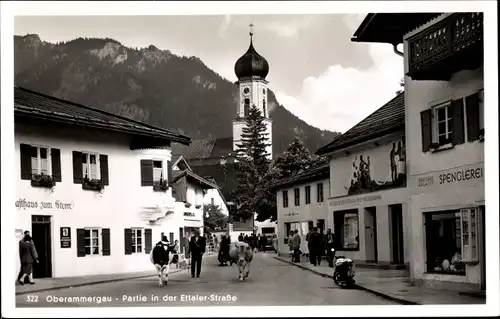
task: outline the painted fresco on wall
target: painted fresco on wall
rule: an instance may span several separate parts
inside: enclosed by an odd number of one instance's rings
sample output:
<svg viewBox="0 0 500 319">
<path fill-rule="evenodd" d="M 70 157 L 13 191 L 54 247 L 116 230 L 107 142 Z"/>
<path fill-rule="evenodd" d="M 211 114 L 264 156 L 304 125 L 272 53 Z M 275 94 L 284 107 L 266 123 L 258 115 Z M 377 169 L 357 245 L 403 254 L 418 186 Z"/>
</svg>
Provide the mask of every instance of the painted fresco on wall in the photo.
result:
<svg viewBox="0 0 500 319">
<path fill-rule="evenodd" d="M 374 180 L 372 177 L 372 168 L 370 156 L 362 155 L 354 156 L 352 163 L 352 174 L 350 175 L 349 186 L 344 186 L 347 190 L 348 195 L 352 195 L 386 189 L 389 188 L 406 186 L 406 152 L 403 138 L 403 140 L 392 143 L 392 147 L 389 153 L 389 158 L 387 162 L 387 177 L 383 180 Z M 382 174 L 376 174 L 380 176 Z"/>
</svg>

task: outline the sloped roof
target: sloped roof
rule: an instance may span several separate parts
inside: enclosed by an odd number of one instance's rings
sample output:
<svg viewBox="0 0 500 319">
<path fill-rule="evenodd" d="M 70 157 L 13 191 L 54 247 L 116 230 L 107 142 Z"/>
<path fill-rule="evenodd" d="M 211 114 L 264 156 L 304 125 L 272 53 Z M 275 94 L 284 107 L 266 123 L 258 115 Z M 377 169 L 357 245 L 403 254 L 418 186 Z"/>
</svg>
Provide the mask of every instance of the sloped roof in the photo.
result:
<svg viewBox="0 0 500 319">
<path fill-rule="evenodd" d="M 342 135 L 338 135 L 332 142 L 322 147 L 314 153 L 318 155 L 322 155 L 345 148 L 398 131 L 405 128 L 405 123 L 404 92 L 399 94 L 391 100 L 371 114 Z"/>
<path fill-rule="evenodd" d="M 361 23 L 351 39 L 351 41 L 356 42 L 384 43 L 395 44 L 403 43 L 403 36 L 407 33 L 435 18 L 443 13 L 369 13 Z"/>
<path fill-rule="evenodd" d="M 176 155 L 183 155 L 187 160 L 194 159 L 206 159 L 226 157 L 232 153 L 233 149 L 233 137 L 227 137 L 225 138 L 212 138 L 193 140 L 189 146 L 187 146 L 176 144 L 172 144 L 172 153 Z"/>
<path fill-rule="evenodd" d="M 173 181 L 174 183 L 183 177 L 185 177 L 192 180 L 195 180 L 200 183 L 200 185 L 204 188 L 214 188 L 214 189 L 218 188 L 218 186 L 202 177 L 196 174 L 189 170 L 184 170 L 184 171 L 175 177 L 174 177 Z"/>
<path fill-rule="evenodd" d="M 194 172 L 200 176 L 206 178 L 213 178 L 220 189 L 226 201 L 232 201 L 232 195 L 236 189 L 237 185 L 237 178 L 236 163 L 228 163 L 223 166 L 219 164 L 209 165 L 196 166 L 192 167 Z"/>
<path fill-rule="evenodd" d="M 167 129 L 160 128 L 136 121 L 107 112 L 72 102 L 19 87 L 15 87 L 14 92 L 14 113 L 16 117 L 26 117 L 36 119 L 80 125 L 119 132 L 131 135 L 143 136 L 158 139 L 163 139 L 169 142 L 177 142 L 185 145 L 189 145 L 191 139 L 188 137 Z"/>
<path fill-rule="evenodd" d="M 182 162 L 184 163 L 188 170 L 192 171 L 192 170 L 189 164 L 185 158 L 181 155 L 182 156 L 172 156 L 172 167 L 177 166 Z M 183 168 L 178 167 L 181 169 Z"/>
<path fill-rule="evenodd" d="M 316 180 L 323 179 L 329 176 L 330 172 L 330 164 L 326 163 L 312 168 L 299 174 L 283 179 L 277 183 L 273 185 L 273 189 L 276 190 L 284 187 Z"/>
</svg>

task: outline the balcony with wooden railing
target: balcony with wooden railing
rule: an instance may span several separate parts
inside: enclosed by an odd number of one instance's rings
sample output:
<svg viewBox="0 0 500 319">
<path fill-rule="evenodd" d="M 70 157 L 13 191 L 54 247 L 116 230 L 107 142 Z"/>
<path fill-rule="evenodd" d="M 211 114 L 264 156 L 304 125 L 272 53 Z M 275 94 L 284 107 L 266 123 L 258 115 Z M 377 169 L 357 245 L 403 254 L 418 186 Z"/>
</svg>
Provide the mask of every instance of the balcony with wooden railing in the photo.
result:
<svg viewBox="0 0 500 319">
<path fill-rule="evenodd" d="M 448 81 L 454 73 L 463 70 L 473 70 L 482 66 L 483 62 L 483 13 L 454 13 L 412 37 L 408 39 L 409 49 L 409 72 L 406 74 L 414 80 L 423 80 Z"/>
</svg>

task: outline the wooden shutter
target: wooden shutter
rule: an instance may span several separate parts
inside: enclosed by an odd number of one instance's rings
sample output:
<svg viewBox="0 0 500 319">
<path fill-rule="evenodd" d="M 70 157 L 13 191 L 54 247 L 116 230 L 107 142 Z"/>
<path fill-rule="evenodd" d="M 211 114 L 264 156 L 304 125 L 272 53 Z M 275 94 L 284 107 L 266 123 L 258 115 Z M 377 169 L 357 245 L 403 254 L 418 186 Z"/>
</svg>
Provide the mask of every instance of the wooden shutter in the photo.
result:
<svg viewBox="0 0 500 319">
<path fill-rule="evenodd" d="M 24 144 L 20 144 L 20 149 L 21 171 L 21 179 L 24 180 L 31 180 L 32 178 L 31 156 L 31 152 L 32 146 L 30 145 Z"/>
<path fill-rule="evenodd" d="M 83 257 L 86 255 L 85 250 L 85 229 L 78 228 L 77 231 L 77 257 Z"/>
<path fill-rule="evenodd" d="M 152 246 L 152 229 L 148 228 L 147 227 L 144 231 L 145 243 L 145 253 L 148 254 L 151 252 Z"/>
<path fill-rule="evenodd" d="M 62 180 L 61 167 L 61 159 L 60 150 L 58 149 L 52 148 L 51 151 L 51 156 L 52 174 L 52 178 L 53 178 L 55 182 L 61 182 Z"/>
<path fill-rule="evenodd" d="M 459 99 L 457 100 L 453 100 L 451 103 L 452 120 L 453 124 L 452 133 L 452 145 L 460 144 L 464 143 L 465 139 L 464 128 L 464 116 L 463 103 L 463 99 Z"/>
<path fill-rule="evenodd" d="M 74 151 L 72 152 L 73 160 L 73 179 L 75 184 L 81 184 L 83 183 L 83 179 L 82 158 L 82 152 Z"/>
<path fill-rule="evenodd" d="M 468 141 L 471 142 L 479 139 L 480 133 L 480 127 L 479 104 L 479 93 L 476 93 L 467 97 L 466 98 L 466 107 L 467 127 L 467 131 Z"/>
<path fill-rule="evenodd" d="M 420 113 L 421 117 L 421 124 L 422 146 L 422 151 L 425 152 L 429 151 L 431 143 L 432 143 L 432 114 L 430 109 L 423 111 Z"/>
<path fill-rule="evenodd" d="M 170 161 L 166 161 L 167 169 L 167 177 L 165 179 L 168 183 L 169 186 L 172 182 L 173 178 L 172 165 L 173 163 Z"/>
<path fill-rule="evenodd" d="M 175 233 L 171 232 L 169 234 L 169 239 L 171 244 L 175 243 L 174 242 L 174 234 Z"/>
<path fill-rule="evenodd" d="M 103 228 L 102 231 L 102 255 L 105 256 L 109 256 L 111 255 L 110 250 L 110 229 L 108 228 Z"/>
<path fill-rule="evenodd" d="M 151 160 L 142 160 L 140 161 L 141 171 L 141 186 L 153 186 L 153 161 Z"/>
<path fill-rule="evenodd" d="M 109 185 L 109 172 L 108 161 L 108 157 L 107 155 L 101 154 L 99 157 L 100 171 L 101 181 L 102 181 L 104 185 Z"/>
<path fill-rule="evenodd" d="M 132 254 L 132 229 L 129 228 L 124 230 L 124 239 L 125 251 L 125 255 L 129 255 Z"/>
</svg>

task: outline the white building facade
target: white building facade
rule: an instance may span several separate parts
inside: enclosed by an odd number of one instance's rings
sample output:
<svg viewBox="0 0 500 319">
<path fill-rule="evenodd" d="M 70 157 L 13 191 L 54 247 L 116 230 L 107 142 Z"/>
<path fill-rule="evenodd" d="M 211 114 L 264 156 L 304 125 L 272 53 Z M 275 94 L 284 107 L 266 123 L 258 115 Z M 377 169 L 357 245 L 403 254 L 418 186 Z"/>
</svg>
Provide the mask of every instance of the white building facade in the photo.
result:
<svg viewBox="0 0 500 319">
<path fill-rule="evenodd" d="M 23 231 L 30 230 L 40 261 L 34 268 L 34 278 L 76 276 L 143 271 L 152 269 L 148 254 L 154 244 L 161 239 L 161 235 L 176 232 L 183 218 L 174 212 L 175 204 L 168 182 L 168 164 L 171 159 L 169 144 L 173 140 L 188 144 L 189 138 L 90 108 L 22 89 L 15 88 L 15 147 L 16 195 L 16 236 L 21 239 Z M 120 124 L 115 127 L 111 124 L 103 126 L 102 120 Z M 86 114 L 85 120 L 73 114 Z M 57 119 L 53 112 L 58 112 Z"/>
<path fill-rule="evenodd" d="M 404 94 L 398 94 L 397 96 L 342 135 L 337 137 L 333 142 L 319 149 L 316 154 L 330 157 L 330 189 L 328 201 L 327 227 L 331 228 L 336 238 L 336 248 L 341 254 L 361 263 L 367 262 L 382 265 L 394 265 L 394 267 L 405 268 L 409 262 L 409 247 L 408 206 L 409 196 L 406 184 L 406 174 L 404 114 Z"/>
<path fill-rule="evenodd" d="M 406 126 L 408 184 L 410 191 L 409 211 L 411 230 L 411 273 L 415 283 L 439 287 L 466 290 L 486 290 L 485 228 L 484 149 L 484 120 L 483 13 L 447 13 L 443 14 L 409 14 L 404 17 L 405 25 L 388 21 L 390 30 L 398 30 L 391 35 L 399 38 L 389 39 L 383 21 L 387 21 L 382 14 L 370 14 L 370 21 L 356 32 L 359 42 L 371 42 L 402 43 L 404 51 Z"/>
<path fill-rule="evenodd" d="M 288 242 L 288 238 L 291 231 L 297 230 L 301 238 L 301 252 L 308 253 L 306 238 L 307 233 L 315 227 L 325 230 L 332 221 L 328 221 L 328 210 L 327 199 L 330 186 L 329 173 L 329 165 L 325 165 L 309 170 L 296 176 L 281 181 L 275 188 L 277 203 L 277 224 L 278 246 L 279 253 L 287 255 L 289 251 Z"/>
</svg>

